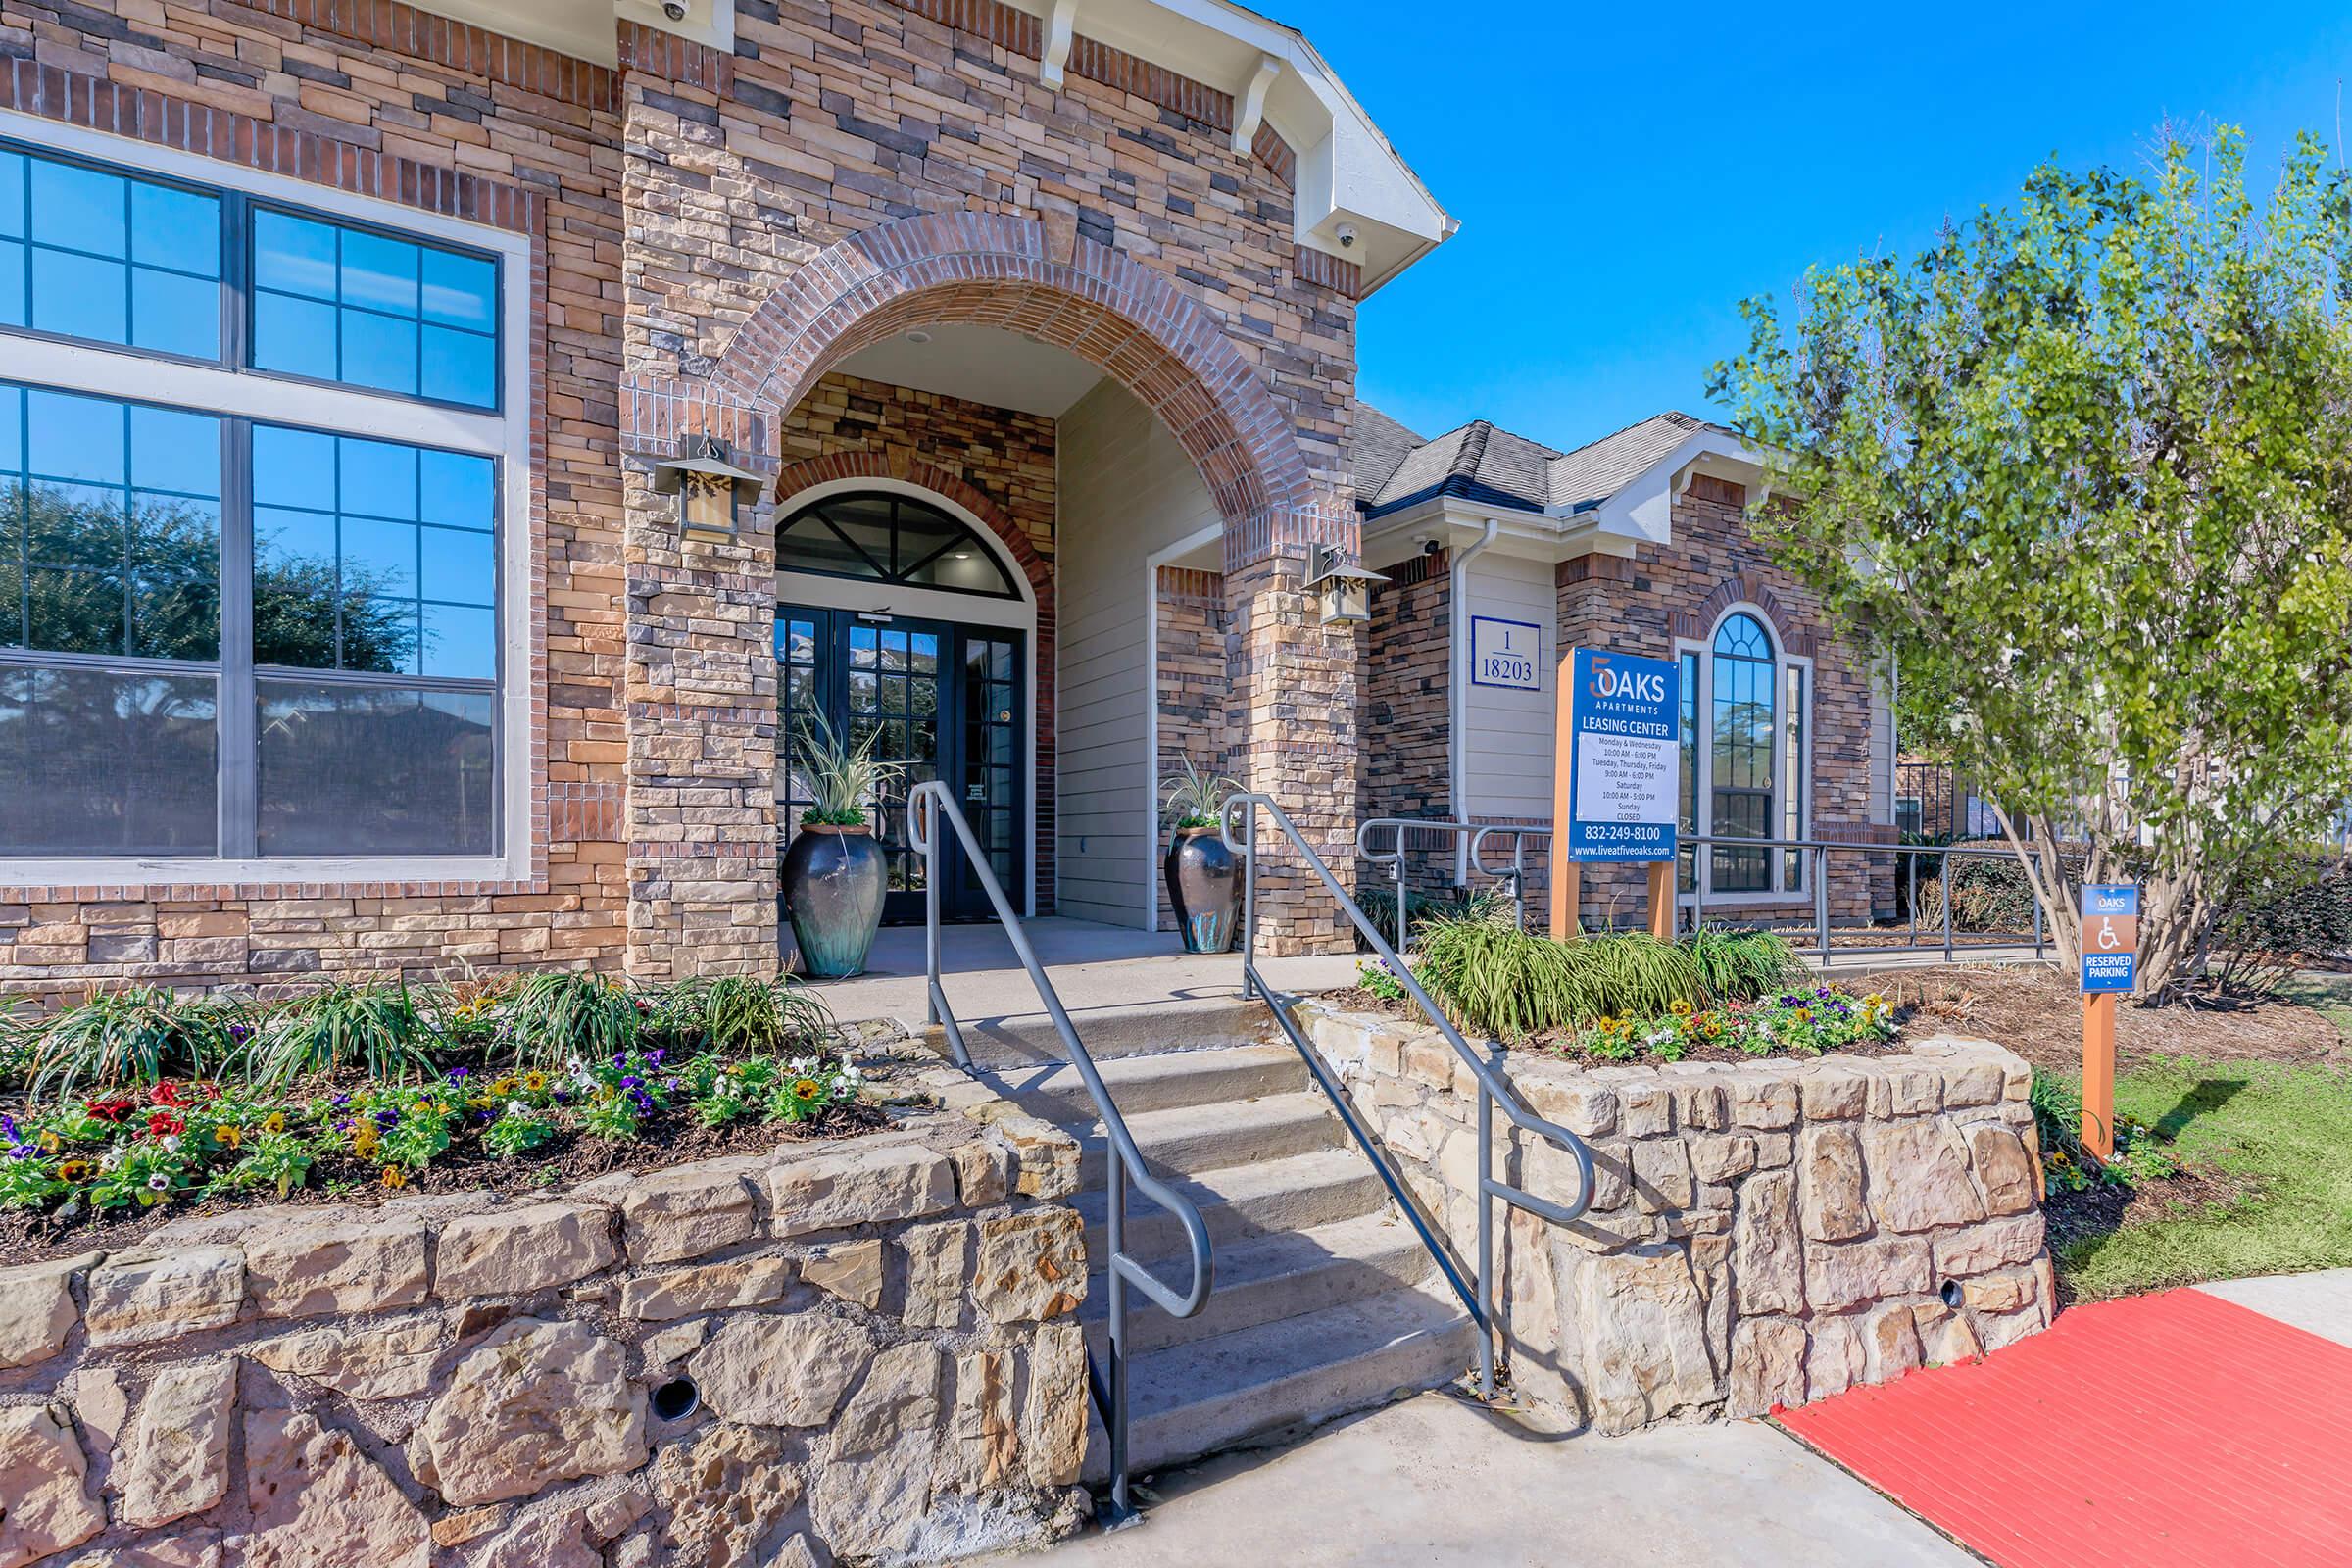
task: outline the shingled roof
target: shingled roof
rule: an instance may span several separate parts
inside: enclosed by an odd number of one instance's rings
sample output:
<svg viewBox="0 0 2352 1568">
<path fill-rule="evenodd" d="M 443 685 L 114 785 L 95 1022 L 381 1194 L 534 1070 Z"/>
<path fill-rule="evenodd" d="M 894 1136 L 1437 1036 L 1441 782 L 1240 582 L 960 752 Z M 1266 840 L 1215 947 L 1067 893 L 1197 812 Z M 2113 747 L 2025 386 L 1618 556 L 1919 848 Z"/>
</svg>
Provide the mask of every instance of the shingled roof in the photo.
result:
<svg viewBox="0 0 2352 1568">
<path fill-rule="evenodd" d="M 1576 509 L 1604 501 L 1646 471 L 1699 430 L 1732 431 L 1678 412 L 1665 412 L 1565 454 L 1479 419 L 1426 442 L 1376 409 L 1359 405 L 1355 432 L 1355 462 L 1359 506 L 1372 518 L 1443 494 L 1493 506 L 1541 513 L 1557 508 Z"/>
</svg>

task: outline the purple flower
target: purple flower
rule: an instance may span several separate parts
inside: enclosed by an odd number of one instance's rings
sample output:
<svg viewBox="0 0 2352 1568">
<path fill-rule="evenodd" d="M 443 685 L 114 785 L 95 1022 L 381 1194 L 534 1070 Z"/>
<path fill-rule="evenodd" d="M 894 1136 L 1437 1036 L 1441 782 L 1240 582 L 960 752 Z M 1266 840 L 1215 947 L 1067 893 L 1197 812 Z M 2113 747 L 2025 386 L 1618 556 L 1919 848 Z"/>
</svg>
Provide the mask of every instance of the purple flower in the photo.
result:
<svg viewBox="0 0 2352 1568">
<path fill-rule="evenodd" d="M 21 1137 L 18 1126 L 13 1117 L 4 1113 L 0 1113 L 0 1135 L 12 1143 L 18 1142 Z"/>
<path fill-rule="evenodd" d="M 657 1048 L 648 1054 L 647 1060 L 653 1066 L 659 1067 L 663 1063 L 666 1054 L 665 1048 Z"/>
<path fill-rule="evenodd" d="M 567 1104 L 572 1098 L 568 1090 L 560 1088 L 553 1091 L 552 1098 L 555 1102 Z"/>
<path fill-rule="evenodd" d="M 228 1031 L 231 1041 L 242 1042 L 250 1032 L 249 1026 L 241 1023 L 231 1024 Z"/>
<path fill-rule="evenodd" d="M 454 1084 L 462 1083 L 468 1075 L 468 1069 L 463 1066 L 451 1068 L 447 1075 L 450 1082 Z"/>
<path fill-rule="evenodd" d="M 387 1108 L 376 1112 L 373 1118 L 379 1128 L 388 1131 L 397 1126 L 401 1117 L 397 1110 Z"/>
<path fill-rule="evenodd" d="M 640 1088 L 632 1093 L 632 1098 L 640 1114 L 650 1114 L 655 1108 L 655 1101 Z"/>
<path fill-rule="evenodd" d="M 29 1144 L 18 1143 L 12 1145 L 9 1151 L 10 1158 L 17 1160 L 25 1160 L 34 1157 L 39 1152 L 35 1146 Z"/>
<path fill-rule="evenodd" d="M 615 1053 L 612 1061 L 612 1065 L 615 1070 L 625 1070 L 628 1064 L 626 1053 Z"/>
<path fill-rule="evenodd" d="M 332 1103 L 337 1108 L 348 1108 L 352 1102 L 352 1096 L 348 1093 L 339 1093 L 333 1099 Z"/>
<path fill-rule="evenodd" d="M 621 1078 L 618 1088 L 628 1091 L 634 1091 L 642 1088 L 644 1081 L 640 1076 L 632 1074 Z"/>
</svg>

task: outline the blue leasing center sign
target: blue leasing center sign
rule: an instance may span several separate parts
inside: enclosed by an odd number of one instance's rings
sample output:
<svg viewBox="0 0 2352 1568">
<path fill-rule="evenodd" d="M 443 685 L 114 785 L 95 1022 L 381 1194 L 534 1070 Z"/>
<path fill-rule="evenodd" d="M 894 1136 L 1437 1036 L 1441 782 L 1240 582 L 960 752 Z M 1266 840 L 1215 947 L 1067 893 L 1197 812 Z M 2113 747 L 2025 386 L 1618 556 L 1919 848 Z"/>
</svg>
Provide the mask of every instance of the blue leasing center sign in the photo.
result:
<svg viewBox="0 0 2352 1568">
<path fill-rule="evenodd" d="M 1679 667 L 1673 662 L 1580 647 L 1572 661 L 1569 858 L 1582 861 L 1651 861 L 1675 858 L 1679 808 Z"/>
<path fill-rule="evenodd" d="M 2081 989 L 2084 994 L 2132 992 L 2135 984 L 2135 961 L 2140 891 L 2133 885 L 2085 885 L 2082 891 Z"/>
</svg>

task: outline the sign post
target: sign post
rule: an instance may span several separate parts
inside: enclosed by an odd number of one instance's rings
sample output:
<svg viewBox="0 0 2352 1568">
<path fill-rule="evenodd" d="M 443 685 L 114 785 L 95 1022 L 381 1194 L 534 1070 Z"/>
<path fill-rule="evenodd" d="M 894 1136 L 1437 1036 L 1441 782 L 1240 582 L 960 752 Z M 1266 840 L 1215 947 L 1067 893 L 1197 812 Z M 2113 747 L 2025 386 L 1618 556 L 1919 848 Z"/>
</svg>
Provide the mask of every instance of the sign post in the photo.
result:
<svg viewBox="0 0 2352 1568">
<path fill-rule="evenodd" d="M 2082 1141 L 2102 1161 L 2113 1156 L 2116 996 L 2132 992 L 2135 984 L 2139 891 L 2134 885 L 2085 885 L 2081 892 L 2081 985 L 2083 1013 L 2083 1053 Z"/>
<path fill-rule="evenodd" d="M 1555 828 L 1551 856 L 1551 921 L 1554 938 L 1564 939 L 1577 928 L 1581 865 L 1586 862 L 1646 862 L 1651 933 L 1663 940 L 1672 938 L 1679 784 L 1679 666 L 1673 662 L 1580 647 L 1563 663 L 1559 699 L 1559 737 L 1555 754 Z"/>
</svg>

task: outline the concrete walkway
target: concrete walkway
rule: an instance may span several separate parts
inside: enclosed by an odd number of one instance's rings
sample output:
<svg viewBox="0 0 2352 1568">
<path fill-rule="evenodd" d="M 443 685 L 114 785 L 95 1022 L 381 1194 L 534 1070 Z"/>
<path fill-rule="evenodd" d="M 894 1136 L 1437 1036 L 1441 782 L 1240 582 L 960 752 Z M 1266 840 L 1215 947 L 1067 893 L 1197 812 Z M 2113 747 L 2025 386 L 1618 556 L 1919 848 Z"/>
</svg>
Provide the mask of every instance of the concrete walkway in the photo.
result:
<svg viewBox="0 0 2352 1568">
<path fill-rule="evenodd" d="M 1176 1001 L 1240 997 L 1243 965 L 1239 955 L 1186 956 L 1177 936 L 1048 915 L 1023 922 L 1033 949 L 1083 1033 L 1087 1011 Z M 968 1024 L 1041 1015 L 1042 1005 L 1002 926 L 991 922 L 943 928 L 943 986 L 957 1016 Z M 920 926 L 887 927 L 876 938 L 866 974 L 850 980 L 815 982 L 814 987 L 845 1023 L 887 1017 L 911 1025 L 924 1018 L 926 997 L 924 932 Z M 1337 989 L 1353 984 L 1358 959 L 1345 956 L 1261 959 L 1261 970 L 1276 988 L 1299 992 Z"/>
<path fill-rule="evenodd" d="M 2200 1290 L 2341 1345 L 2352 1347 L 2352 1267 L 2300 1274 L 2256 1278 L 2204 1285 Z"/>
<path fill-rule="evenodd" d="M 1603 1568 L 1674 1564 L 1676 1568 L 1818 1568 L 1845 1562 L 1883 1568 L 1969 1568 L 1977 1559 L 1775 1429 L 1757 1422 L 1669 1428 L 1619 1439 L 1544 1436 L 1446 1394 L 1431 1393 L 1333 1427 L 1287 1450 L 1228 1455 L 1155 1481 L 1160 1496 L 1141 1525 L 1113 1535 L 1090 1534 L 1020 1561 L 1044 1568 L 1194 1568 L 1213 1564 L 1277 1564 L 1290 1568 Z"/>
</svg>

